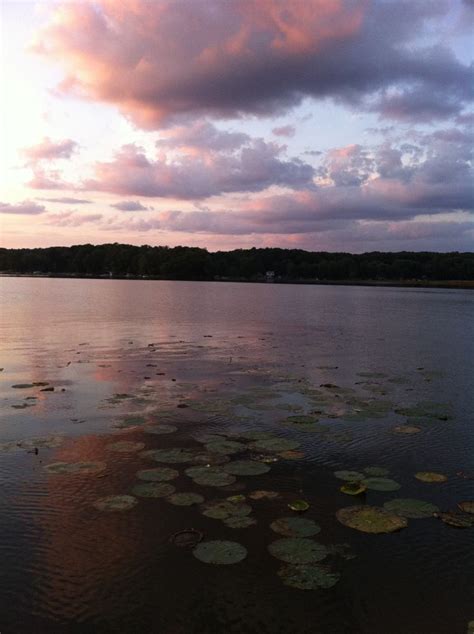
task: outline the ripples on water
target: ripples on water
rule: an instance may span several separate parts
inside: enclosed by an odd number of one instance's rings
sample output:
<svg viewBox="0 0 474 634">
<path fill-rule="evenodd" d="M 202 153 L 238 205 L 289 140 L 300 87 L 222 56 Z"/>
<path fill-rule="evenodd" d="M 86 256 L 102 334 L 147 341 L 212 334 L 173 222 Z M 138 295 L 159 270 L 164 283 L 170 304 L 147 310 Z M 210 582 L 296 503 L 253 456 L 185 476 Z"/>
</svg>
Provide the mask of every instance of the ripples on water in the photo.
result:
<svg viewBox="0 0 474 634">
<path fill-rule="evenodd" d="M 450 291 L 104 281 L 2 279 L 2 336 L 5 345 L 1 361 L 2 421 L 0 425 L 1 579 L 0 632 L 159 632 L 165 634 L 238 633 L 463 634 L 473 617 L 474 529 L 456 530 L 435 519 L 409 520 L 408 528 L 390 535 L 367 535 L 344 527 L 335 519 L 336 510 L 357 502 L 379 506 L 396 496 L 431 500 L 443 510 L 454 509 L 459 501 L 474 498 L 473 481 L 457 473 L 474 474 L 472 429 L 473 393 L 473 295 L 468 291 Z M 178 491 L 196 491 L 211 500 L 259 489 L 279 490 L 279 500 L 251 502 L 257 525 L 235 530 L 202 515 L 197 507 L 175 507 L 163 499 L 142 499 L 128 512 L 104 513 L 95 509 L 92 502 L 107 495 L 130 493 L 138 469 L 160 466 L 136 453 L 115 453 L 106 445 L 121 439 L 145 442 L 146 448 L 197 447 L 196 432 L 238 434 L 249 430 L 264 430 L 299 442 L 305 457 L 297 460 L 279 459 L 265 476 L 240 477 L 229 489 L 197 486 L 183 472 L 188 465 L 171 465 L 181 473 L 172 483 Z M 322 529 L 316 540 L 327 545 L 347 543 L 354 558 L 329 557 L 328 564 L 342 575 L 338 584 L 329 590 L 302 591 L 284 586 L 276 573 L 282 564 L 267 553 L 267 545 L 277 537 L 268 526 L 273 519 L 291 514 L 286 503 L 295 498 L 307 499 L 311 506 L 304 516 L 315 520 Z M 233 566 L 207 566 L 169 542 L 170 535 L 189 526 L 201 530 L 207 539 L 231 539 L 246 545 L 248 558 Z M 401 486 L 400 492 L 369 491 L 355 500 L 339 492 L 335 469 L 361 470 L 370 465 L 384 466 Z M 421 433 L 397 436 L 392 429 L 408 420 L 393 410 L 425 401 L 441 403 L 450 420 L 417 420 Z M 48 474 L 43 467 L 51 462 L 106 462 L 106 471 L 94 475 Z M 320 428 L 309 434 L 283 422 L 288 416 L 317 410 Z M 448 482 L 429 485 L 413 478 L 417 470 L 445 472 Z M 174 424 L 178 431 L 164 436 L 145 433 L 150 421 Z M 19 390 L 11 385 L 45 381 L 55 392 L 42 392 L 40 386 Z M 386 411 L 373 417 L 364 405 L 383 402 Z M 49 449 L 32 438 L 49 438 Z M 137 426 L 119 428 L 133 417 Z M 329 382 L 338 388 L 320 388 Z M 368 372 L 386 376 L 360 376 Z"/>
</svg>

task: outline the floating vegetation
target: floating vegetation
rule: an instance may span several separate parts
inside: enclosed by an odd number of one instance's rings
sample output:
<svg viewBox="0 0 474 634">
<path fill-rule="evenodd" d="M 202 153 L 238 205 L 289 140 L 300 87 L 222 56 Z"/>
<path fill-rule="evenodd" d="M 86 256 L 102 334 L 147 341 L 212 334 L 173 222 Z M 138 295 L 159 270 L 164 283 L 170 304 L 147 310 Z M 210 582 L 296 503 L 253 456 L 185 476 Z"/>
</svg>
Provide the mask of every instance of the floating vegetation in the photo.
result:
<svg viewBox="0 0 474 634">
<path fill-rule="evenodd" d="M 283 517 L 285 518 L 280 518 L 271 522 L 270 526 L 273 531 L 286 537 L 311 537 L 319 533 L 321 529 L 313 520 L 300 517 Z"/>
<path fill-rule="evenodd" d="M 78 462 L 72 463 L 62 462 L 50 463 L 44 467 L 47 472 L 53 474 L 81 474 L 86 475 L 99 473 L 105 470 L 106 464 L 102 462 Z"/>
<path fill-rule="evenodd" d="M 232 516 L 222 521 L 226 526 L 237 529 L 242 528 L 246 528 L 252 525 L 257 524 L 257 521 L 253 518 L 246 516 Z"/>
<path fill-rule="evenodd" d="M 177 464 L 191 462 L 195 459 L 196 454 L 194 450 L 187 448 L 173 448 L 169 449 L 149 450 L 141 453 L 141 456 L 155 460 L 153 461 L 173 464 Z"/>
<path fill-rule="evenodd" d="M 30 383 L 25 383 L 21 384 L 15 384 L 11 386 L 12 388 L 17 389 L 26 389 L 33 388 L 34 386 L 34 384 Z"/>
<path fill-rule="evenodd" d="M 40 448 L 57 448 L 63 443 L 64 439 L 62 436 L 50 436 L 46 437 L 42 437 L 18 440 L 14 441 L 7 441 L 0 444 L 0 451 L 5 452 L 11 452 L 24 450 L 31 451 Z"/>
<path fill-rule="evenodd" d="M 256 490 L 250 493 L 249 492 L 248 497 L 254 500 L 260 500 L 267 499 L 269 500 L 278 498 L 280 494 L 279 493 L 275 491 L 261 490 Z"/>
<path fill-rule="evenodd" d="M 307 538 L 298 538 L 282 538 L 271 543 L 268 547 L 270 554 L 276 558 L 291 564 L 305 564 L 318 562 L 323 560 L 329 554 L 325 546 Z"/>
<path fill-rule="evenodd" d="M 192 462 L 195 464 L 210 466 L 222 465 L 227 463 L 231 460 L 227 455 L 214 453 L 199 453 L 194 455 Z"/>
<path fill-rule="evenodd" d="M 463 501 L 459 503 L 458 502 L 458 507 L 464 512 L 470 514 L 474 514 L 474 501 L 470 500 L 471 501 Z"/>
<path fill-rule="evenodd" d="M 253 461 L 259 462 L 267 464 L 272 464 L 278 462 L 280 458 L 279 455 L 275 456 L 276 455 L 266 454 L 252 454 L 254 453 L 250 454 L 249 458 Z"/>
<path fill-rule="evenodd" d="M 237 542 L 221 540 L 212 540 L 199 543 L 192 551 L 194 556 L 200 561 L 204 563 L 220 565 L 225 565 L 234 564 L 239 562 L 246 558 L 247 554 L 246 548 Z"/>
<path fill-rule="evenodd" d="M 133 494 L 139 497 L 155 498 L 159 498 L 166 497 L 172 495 L 175 491 L 175 487 L 172 485 L 165 482 L 144 482 L 135 485 L 132 490 Z"/>
<path fill-rule="evenodd" d="M 394 480 L 389 478 L 375 477 L 369 477 L 362 480 L 362 484 L 366 486 L 369 489 L 379 491 L 384 491 L 386 492 L 399 490 L 402 486 Z"/>
<path fill-rule="evenodd" d="M 178 506 L 190 506 L 196 504 L 200 504 L 204 502 L 204 497 L 199 494 L 191 492 L 180 492 L 178 493 L 174 493 L 168 496 L 167 499 L 171 504 Z"/>
<path fill-rule="evenodd" d="M 340 574 L 335 572 L 331 572 L 327 567 L 316 564 L 302 565 L 291 565 L 286 565 L 279 569 L 278 575 L 286 586 L 304 590 L 328 589 L 334 586 L 340 580 Z"/>
<path fill-rule="evenodd" d="M 120 429 L 125 429 L 144 425 L 146 421 L 144 417 L 138 416 L 134 416 L 130 417 L 127 417 L 113 423 L 110 427 Z"/>
<path fill-rule="evenodd" d="M 200 543 L 203 537 L 203 533 L 193 528 L 181 530 L 175 533 L 170 536 L 169 541 L 178 547 L 183 548 L 193 548 L 199 543 Z"/>
<path fill-rule="evenodd" d="M 106 449 L 116 452 L 123 453 L 131 453 L 136 452 L 141 450 L 145 448 L 145 443 L 141 442 L 127 441 L 119 441 L 114 443 L 110 443 L 106 445 Z"/>
<path fill-rule="evenodd" d="M 106 511 L 110 512 L 115 511 L 125 511 L 130 509 L 134 507 L 138 502 L 136 498 L 130 495 L 113 495 L 100 498 L 93 503 L 93 506 L 97 509 L 101 511 Z"/>
<path fill-rule="evenodd" d="M 439 513 L 434 513 L 433 516 L 437 518 L 442 520 L 446 524 L 456 528 L 469 528 L 474 526 L 474 518 L 468 516 L 463 514 L 452 512 L 441 512 Z"/>
<path fill-rule="evenodd" d="M 201 505 L 203 515 L 215 519 L 224 520 L 233 516 L 246 516 L 251 513 L 252 509 L 249 505 L 241 502 L 233 502 L 229 500 L 221 500 L 217 501 L 211 501 Z"/>
<path fill-rule="evenodd" d="M 207 450 L 212 453 L 222 454 L 229 455 L 242 452 L 246 450 L 247 446 L 241 442 L 229 440 L 223 440 L 221 441 L 212 441 L 206 444 L 205 446 Z"/>
<path fill-rule="evenodd" d="M 289 460 L 300 460 L 304 458 L 305 457 L 305 453 L 301 451 L 297 450 L 286 450 L 288 451 L 283 451 L 278 453 L 278 456 L 284 459 Z"/>
<path fill-rule="evenodd" d="M 264 439 L 255 441 L 251 443 L 250 447 L 257 451 L 261 451 L 278 452 L 292 450 L 296 449 L 300 446 L 299 442 L 282 438 L 278 438 L 274 438 Z"/>
<path fill-rule="evenodd" d="M 350 482 L 358 482 L 364 479 L 364 475 L 360 472 L 347 470 L 339 470 L 334 472 L 335 477 L 341 480 L 344 480 Z"/>
<path fill-rule="evenodd" d="M 368 475 L 368 476 L 379 477 L 384 477 L 389 474 L 389 470 L 388 469 L 376 466 L 370 466 L 363 469 L 364 473 Z"/>
<path fill-rule="evenodd" d="M 226 473 L 237 476 L 250 476 L 261 475 L 267 473 L 271 468 L 266 464 L 251 460 L 238 460 L 226 464 L 223 468 Z"/>
<path fill-rule="evenodd" d="M 451 409 L 449 405 L 445 403 L 440 403 L 425 401 L 412 406 L 399 408 L 395 409 L 395 413 L 408 417 L 424 417 L 443 421 L 448 421 L 451 417 Z"/>
<path fill-rule="evenodd" d="M 136 476 L 139 480 L 157 482 L 161 482 L 173 480 L 179 476 L 179 472 L 177 470 L 166 467 L 160 467 L 156 468 L 141 470 L 136 473 Z"/>
<path fill-rule="evenodd" d="M 412 425 L 401 425 L 393 428 L 392 432 L 399 434 L 404 434 L 411 435 L 416 434 L 421 432 L 422 430 L 420 427 Z"/>
<path fill-rule="evenodd" d="M 429 483 L 439 483 L 447 481 L 447 476 L 443 474 L 435 472 L 416 472 L 415 476 L 418 480 Z"/>
<path fill-rule="evenodd" d="M 304 500 L 299 499 L 293 501 L 288 504 L 288 507 L 292 510 L 296 512 L 304 512 L 310 508 L 309 504 Z"/>
<path fill-rule="evenodd" d="M 177 427 L 173 425 L 167 424 L 154 424 L 146 427 L 144 430 L 147 433 L 158 435 L 161 435 L 173 433 L 177 431 Z"/>
<path fill-rule="evenodd" d="M 388 511 L 409 519 L 418 519 L 432 517 L 434 513 L 438 512 L 439 508 L 432 503 L 421 500 L 407 498 L 403 499 L 393 499 L 383 504 L 384 508 Z"/>
<path fill-rule="evenodd" d="M 207 486 L 214 486 L 218 487 L 232 484 L 237 480 L 234 476 L 225 472 L 223 469 L 217 466 L 194 466 L 185 470 L 186 475 L 192 478 L 196 484 Z"/>
<path fill-rule="evenodd" d="M 238 434 L 239 437 L 246 440 L 253 441 L 271 438 L 273 437 L 272 433 L 259 431 L 254 431 L 245 431 Z"/>
<path fill-rule="evenodd" d="M 407 520 L 404 518 L 389 512 L 382 508 L 370 506 L 352 506 L 341 509 L 337 511 L 336 516 L 339 522 L 346 526 L 362 532 L 378 534 L 379 533 L 388 533 L 397 531 L 407 526 Z"/>
<path fill-rule="evenodd" d="M 367 486 L 361 482 L 348 482 L 339 488 L 341 492 L 350 495 L 358 495 L 365 492 L 367 490 Z"/>
</svg>

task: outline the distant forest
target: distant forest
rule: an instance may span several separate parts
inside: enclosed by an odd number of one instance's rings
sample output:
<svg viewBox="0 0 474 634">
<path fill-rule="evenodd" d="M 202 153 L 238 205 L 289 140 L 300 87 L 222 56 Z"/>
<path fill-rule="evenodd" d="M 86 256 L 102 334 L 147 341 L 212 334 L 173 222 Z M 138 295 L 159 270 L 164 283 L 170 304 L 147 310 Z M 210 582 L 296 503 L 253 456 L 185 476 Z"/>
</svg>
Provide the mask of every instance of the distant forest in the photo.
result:
<svg viewBox="0 0 474 634">
<path fill-rule="evenodd" d="M 359 254 L 320 252 L 310 252 L 296 249 L 258 248 L 211 253 L 204 249 L 187 247 L 139 246 L 114 243 L 94 246 L 89 244 L 75 246 L 26 249 L 0 249 L 0 271 L 4 273 L 41 274 L 76 276 L 152 277 L 166 279 L 199 280 L 231 279 L 256 281 L 274 278 L 281 281 L 361 281 L 366 280 L 383 281 L 412 280 L 474 280 L 474 253 L 399 252 L 395 253 L 374 252 Z"/>
</svg>

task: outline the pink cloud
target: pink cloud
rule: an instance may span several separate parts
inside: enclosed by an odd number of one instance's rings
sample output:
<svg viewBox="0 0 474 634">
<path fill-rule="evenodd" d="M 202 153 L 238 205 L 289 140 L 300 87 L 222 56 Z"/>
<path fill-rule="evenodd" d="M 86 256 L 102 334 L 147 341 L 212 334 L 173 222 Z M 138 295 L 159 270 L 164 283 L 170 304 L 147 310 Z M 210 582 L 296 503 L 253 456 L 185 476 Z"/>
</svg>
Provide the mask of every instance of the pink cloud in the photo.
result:
<svg viewBox="0 0 474 634">
<path fill-rule="evenodd" d="M 78 214 L 72 210 L 54 214 L 52 213 L 45 216 L 45 224 L 61 227 L 78 227 L 82 225 L 99 221 L 103 218 L 102 214 Z"/>
<path fill-rule="evenodd" d="M 294 136 L 296 131 L 294 126 L 290 125 L 285 125 L 287 126 L 276 127 L 272 129 L 273 134 L 277 136 L 290 138 Z"/>
<path fill-rule="evenodd" d="M 23 149 L 23 154 L 29 159 L 34 162 L 44 160 L 48 161 L 58 159 L 69 159 L 76 150 L 78 146 L 77 143 L 70 139 L 54 142 L 46 136 L 39 144 Z"/>
<path fill-rule="evenodd" d="M 44 213 L 46 210 L 44 206 L 36 203 L 32 201 L 25 200 L 24 202 L 18 203 L 13 204 L 0 202 L 0 213 L 6 214 L 19 215 L 36 215 Z"/>
</svg>

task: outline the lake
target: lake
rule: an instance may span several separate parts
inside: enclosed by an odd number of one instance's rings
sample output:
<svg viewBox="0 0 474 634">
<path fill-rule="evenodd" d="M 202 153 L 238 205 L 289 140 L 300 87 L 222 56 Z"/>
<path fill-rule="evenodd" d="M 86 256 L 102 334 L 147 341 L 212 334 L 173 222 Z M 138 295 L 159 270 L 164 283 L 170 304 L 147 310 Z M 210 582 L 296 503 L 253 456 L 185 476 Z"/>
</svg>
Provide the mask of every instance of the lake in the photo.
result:
<svg viewBox="0 0 474 634">
<path fill-rule="evenodd" d="M 0 633 L 53 632 L 196 634 L 219 633 L 280 634 L 465 634 L 474 615 L 474 517 L 457 506 L 474 498 L 474 293 L 464 290 L 1 277 L 1 302 L 0 543 Z M 410 498 L 426 504 L 400 502 Z"/>
</svg>

